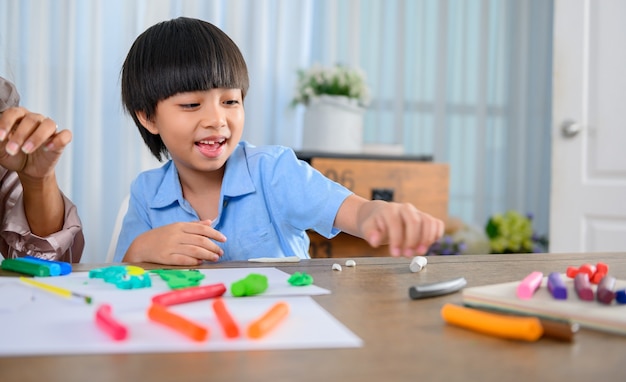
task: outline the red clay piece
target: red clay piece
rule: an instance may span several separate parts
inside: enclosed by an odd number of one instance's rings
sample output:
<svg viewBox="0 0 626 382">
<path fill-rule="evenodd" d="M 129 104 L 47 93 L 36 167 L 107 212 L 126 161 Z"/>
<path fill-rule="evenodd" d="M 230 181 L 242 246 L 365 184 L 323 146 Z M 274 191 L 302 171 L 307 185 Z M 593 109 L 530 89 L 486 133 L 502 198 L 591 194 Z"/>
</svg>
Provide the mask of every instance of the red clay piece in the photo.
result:
<svg viewBox="0 0 626 382">
<path fill-rule="evenodd" d="M 580 272 L 586 273 L 589 277 L 591 279 L 596 272 L 596 267 L 590 264 L 586 263 L 587 264 L 583 264 L 579 269 L 579 273 Z"/>
<path fill-rule="evenodd" d="M 579 272 L 579 268 L 571 266 L 568 266 L 566 270 L 566 276 L 569 278 L 574 278 Z"/>
<path fill-rule="evenodd" d="M 596 285 L 600 283 L 602 279 L 606 276 L 606 273 L 600 272 L 596 272 L 592 277 L 590 281 L 591 281 L 592 284 L 596 284 Z"/>
</svg>

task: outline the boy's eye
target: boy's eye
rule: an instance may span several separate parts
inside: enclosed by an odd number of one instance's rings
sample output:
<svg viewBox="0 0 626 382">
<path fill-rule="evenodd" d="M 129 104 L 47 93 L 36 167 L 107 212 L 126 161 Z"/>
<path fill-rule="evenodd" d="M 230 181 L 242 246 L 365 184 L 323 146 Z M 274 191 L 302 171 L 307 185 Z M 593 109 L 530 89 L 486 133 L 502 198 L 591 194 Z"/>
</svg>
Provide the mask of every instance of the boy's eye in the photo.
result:
<svg viewBox="0 0 626 382">
<path fill-rule="evenodd" d="M 239 101 L 235 99 L 231 100 L 229 100 L 225 102 L 228 105 L 234 105 L 239 103 Z"/>
<path fill-rule="evenodd" d="M 201 104 L 197 103 L 191 103 L 187 104 L 182 104 L 180 105 L 182 108 L 189 109 L 196 108 Z"/>
</svg>

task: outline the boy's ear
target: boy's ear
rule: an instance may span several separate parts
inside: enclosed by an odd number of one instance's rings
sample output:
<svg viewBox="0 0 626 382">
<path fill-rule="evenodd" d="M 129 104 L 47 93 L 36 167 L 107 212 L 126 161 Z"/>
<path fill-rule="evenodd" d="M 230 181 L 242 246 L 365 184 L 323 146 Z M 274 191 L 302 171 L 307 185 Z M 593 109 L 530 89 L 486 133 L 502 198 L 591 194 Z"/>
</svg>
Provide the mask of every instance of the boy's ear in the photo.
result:
<svg viewBox="0 0 626 382">
<path fill-rule="evenodd" d="M 154 121 L 148 118 L 147 117 L 146 113 L 142 111 L 138 111 L 137 110 L 136 115 L 138 119 L 144 128 L 154 135 L 158 135 L 159 134 L 158 130 L 155 125 Z"/>
</svg>

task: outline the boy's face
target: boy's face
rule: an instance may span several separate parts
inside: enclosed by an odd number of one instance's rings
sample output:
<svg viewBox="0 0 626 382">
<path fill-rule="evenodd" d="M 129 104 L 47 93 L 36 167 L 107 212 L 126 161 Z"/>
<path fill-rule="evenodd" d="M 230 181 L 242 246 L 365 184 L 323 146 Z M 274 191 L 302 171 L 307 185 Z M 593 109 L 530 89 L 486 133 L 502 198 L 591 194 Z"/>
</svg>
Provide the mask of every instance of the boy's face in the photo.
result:
<svg viewBox="0 0 626 382">
<path fill-rule="evenodd" d="M 227 89 L 217 88 L 206 91 L 179 93 L 158 103 L 154 117 L 150 122 L 139 116 L 145 128 L 154 134 L 159 134 L 181 174 L 187 171 L 210 172 L 223 169 L 224 164 L 240 141 L 243 132 L 244 120 L 244 110 L 241 89 Z"/>
</svg>

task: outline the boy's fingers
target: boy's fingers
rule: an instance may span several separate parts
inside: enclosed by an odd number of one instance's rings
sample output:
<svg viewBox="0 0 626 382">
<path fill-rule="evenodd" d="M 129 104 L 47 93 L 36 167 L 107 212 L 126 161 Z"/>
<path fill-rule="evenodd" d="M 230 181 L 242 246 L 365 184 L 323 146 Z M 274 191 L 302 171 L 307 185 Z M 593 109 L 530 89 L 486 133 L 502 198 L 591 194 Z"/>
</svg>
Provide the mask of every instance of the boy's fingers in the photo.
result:
<svg viewBox="0 0 626 382">
<path fill-rule="evenodd" d="M 202 264 L 202 260 L 197 258 L 182 254 L 175 253 L 167 257 L 167 260 L 164 261 L 164 265 L 170 265 L 191 266 L 197 266 Z"/>
</svg>

